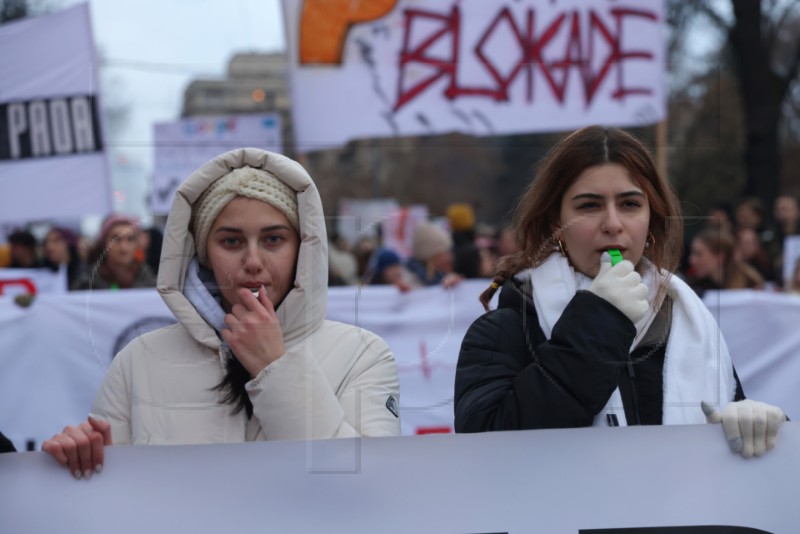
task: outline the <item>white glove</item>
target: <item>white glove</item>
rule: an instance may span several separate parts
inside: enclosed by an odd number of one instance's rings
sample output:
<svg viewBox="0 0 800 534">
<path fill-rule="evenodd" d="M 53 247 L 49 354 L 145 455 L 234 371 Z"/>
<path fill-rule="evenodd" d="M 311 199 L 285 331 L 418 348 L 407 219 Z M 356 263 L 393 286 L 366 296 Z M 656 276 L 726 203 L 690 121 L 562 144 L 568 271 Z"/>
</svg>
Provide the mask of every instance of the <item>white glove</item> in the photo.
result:
<svg viewBox="0 0 800 534">
<path fill-rule="evenodd" d="M 784 413 L 780 408 L 761 402 L 746 400 L 729 403 L 720 413 L 709 404 L 701 401 L 701 407 L 708 423 L 722 423 L 731 451 L 740 453 L 743 457 L 748 458 L 754 454 L 760 456 L 774 447 L 778 431 L 781 425 L 786 418 Z"/>
<path fill-rule="evenodd" d="M 649 305 L 647 301 L 648 289 L 641 281 L 641 276 L 634 270 L 634 266 L 629 260 L 623 260 L 612 267 L 610 256 L 608 252 L 602 252 L 599 272 L 587 290 L 608 301 L 635 323 L 644 316 L 648 309 Z"/>
</svg>

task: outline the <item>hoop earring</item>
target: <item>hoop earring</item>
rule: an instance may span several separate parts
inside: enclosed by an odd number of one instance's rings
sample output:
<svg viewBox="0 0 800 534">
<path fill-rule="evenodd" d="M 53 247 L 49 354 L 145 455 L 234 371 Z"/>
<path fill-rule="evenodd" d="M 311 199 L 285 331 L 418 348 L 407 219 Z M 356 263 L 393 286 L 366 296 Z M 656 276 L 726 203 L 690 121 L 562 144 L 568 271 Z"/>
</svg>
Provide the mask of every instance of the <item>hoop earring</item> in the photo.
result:
<svg viewBox="0 0 800 534">
<path fill-rule="evenodd" d="M 654 246 L 656 242 L 656 240 L 652 232 L 649 232 L 645 242 L 645 248 L 650 248 Z"/>
<path fill-rule="evenodd" d="M 557 241 L 558 249 L 562 256 L 567 257 L 568 257 L 566 246 L 559 238 Z"/>
</svg>

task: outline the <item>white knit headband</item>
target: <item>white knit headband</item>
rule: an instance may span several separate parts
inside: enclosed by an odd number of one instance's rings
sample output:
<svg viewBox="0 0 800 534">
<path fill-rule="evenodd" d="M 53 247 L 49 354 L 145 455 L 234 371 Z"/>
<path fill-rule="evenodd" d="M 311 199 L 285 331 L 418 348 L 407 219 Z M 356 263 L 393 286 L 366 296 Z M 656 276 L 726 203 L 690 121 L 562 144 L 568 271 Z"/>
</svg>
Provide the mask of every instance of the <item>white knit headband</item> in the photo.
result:
<svg viewBox="0 0 800 534">
<path fill-rule="evenodd" d="M 234 170 L 212 183 L 195 203 L 193 210 L 193 231 L 198 260 L 202 265 L 207 265 L 207 237 L 212 225 L 223 208 L 238 195 L 263 201 L 275 207 L 285 215 L 295 230 L 299 232 L 298 206 L 296 193 L 288 186 L 268 171 L 251 167 L 243 167 Z"/>
</svg>

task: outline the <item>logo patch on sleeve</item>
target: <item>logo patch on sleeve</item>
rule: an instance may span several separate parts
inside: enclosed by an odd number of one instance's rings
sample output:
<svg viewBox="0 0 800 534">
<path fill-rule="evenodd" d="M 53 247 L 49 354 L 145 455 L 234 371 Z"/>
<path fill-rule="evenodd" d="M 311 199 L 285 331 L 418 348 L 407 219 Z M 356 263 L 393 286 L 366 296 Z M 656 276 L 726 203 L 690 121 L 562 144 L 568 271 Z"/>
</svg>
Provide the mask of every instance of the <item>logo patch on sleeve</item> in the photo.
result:
<svg viewBox="0 0 800 534">
<path fill-rule="evenodd" d="M 385 405 L 388 410 L 397 418 L 399 418 L 399 416 L 397 402 L 393 396 L 389 396 L 387 400 Z"/>
</svg>

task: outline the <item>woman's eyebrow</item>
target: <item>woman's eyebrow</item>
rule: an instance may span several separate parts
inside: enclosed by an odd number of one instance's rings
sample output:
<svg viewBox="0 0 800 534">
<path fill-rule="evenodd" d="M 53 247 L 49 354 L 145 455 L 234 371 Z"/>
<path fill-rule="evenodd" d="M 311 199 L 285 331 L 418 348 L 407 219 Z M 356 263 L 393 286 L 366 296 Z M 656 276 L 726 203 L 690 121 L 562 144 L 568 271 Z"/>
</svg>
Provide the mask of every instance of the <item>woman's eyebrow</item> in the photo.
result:
<svg viewBox="0 0 800 534">
<path fill-rule="evenodd" d="M 216 228 L 215 233 L 223 232 L 227 232 L 240 233 L 243 231 L 239 228 L 231 227 L 223 227 Z"/>
<path fill-rule="evenodd" d="M 288 226 L 282 224 L 273 225 L 267 226 L 260 228 L 259 232 L 267 232 L 283 230 L 291 230 Z M 239 233 L 243 233 L 243 230 L 241 228 L 233 227 L 221 226 L 215 230 L 215 233 L 224 232 Z"/>
<path fill-rule="evenodd" d="M 581 193 L 574 196 L 572 200 L 588 199 L 599 200 L 604 198 L 604 196 L 599 194 L 593 193 Z M 633 190 L 635 191 L 629 191 L 618 194 L 616 198 L 631 197 L 643 197 L 645 196 L 643 192 Z"/>
<path fill-rule="evenodd" d="M 277 225 L 273 225 L 264 227 L 261 228 L 260 232 L 268 232 L 282 230 L 291 230 L 288 226 L 281 224 Z"/>
</svg>

